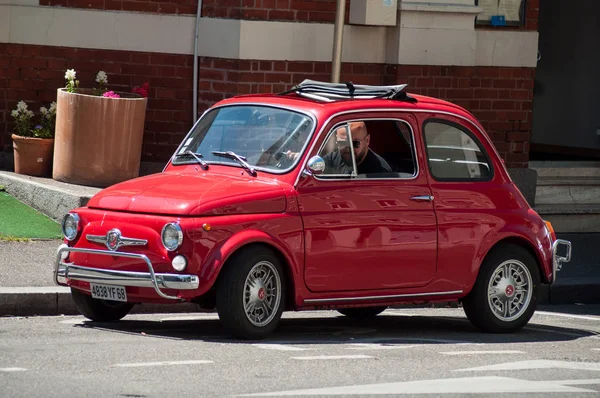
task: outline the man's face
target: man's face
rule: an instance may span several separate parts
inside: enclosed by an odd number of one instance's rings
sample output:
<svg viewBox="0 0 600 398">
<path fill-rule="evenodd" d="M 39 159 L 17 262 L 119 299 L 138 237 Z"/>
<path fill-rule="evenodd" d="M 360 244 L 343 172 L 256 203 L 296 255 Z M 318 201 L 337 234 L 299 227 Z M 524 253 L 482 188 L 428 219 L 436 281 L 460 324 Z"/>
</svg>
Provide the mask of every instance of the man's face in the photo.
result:
<svg viewBox="0 0 600 398">
<path fill-rule="evenodd" d="M 346 127 L 339 128 L 336 132 L 336 142 L 343 159 L 347 165 L 352 165 L 352 158 L 350 152 L 350 148 L 353 148 L 357 164 L 360 164 L 366 155 L 368 150 L 368 139 L 366 129 L 362 123 L 350 124 L 352 139 L 350 143 L 346 128 Z"/>
</svg>

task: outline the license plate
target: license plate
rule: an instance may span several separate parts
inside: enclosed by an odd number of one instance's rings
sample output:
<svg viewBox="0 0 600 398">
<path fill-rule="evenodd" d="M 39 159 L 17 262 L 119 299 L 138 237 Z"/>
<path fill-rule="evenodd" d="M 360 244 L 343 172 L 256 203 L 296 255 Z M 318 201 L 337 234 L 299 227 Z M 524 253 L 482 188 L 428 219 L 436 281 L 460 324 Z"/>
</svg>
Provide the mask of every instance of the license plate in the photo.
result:
<svg viewBox="0 0 600 398">
<path fill-rule="evenodd" d="M 125 287 L 121 286 L 107 285 L 103 285 L 90 283 L 92 297 L 97 299 L 117 301 L 127 302 L 127 298 L 126 291 Z"/>
</svg>

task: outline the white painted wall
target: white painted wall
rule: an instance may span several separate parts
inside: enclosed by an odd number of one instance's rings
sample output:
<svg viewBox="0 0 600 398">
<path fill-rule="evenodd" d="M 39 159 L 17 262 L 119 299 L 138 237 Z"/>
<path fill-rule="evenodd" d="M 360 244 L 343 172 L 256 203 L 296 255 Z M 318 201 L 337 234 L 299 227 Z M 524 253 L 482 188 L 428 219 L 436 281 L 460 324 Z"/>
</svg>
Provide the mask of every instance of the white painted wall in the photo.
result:
<svg viewBox="0 0 600 398">
<path fill-rule="evenodd" d="M 398 27 L 346 25 L 344 31 L 343 62 L 416 64 L 423 65 L 507 66 L 521 66 L 536 67 L 538 32 L 475 30 L 473 22 L 478 9 L 467 0 L 414 1 L 400 2 L 401 16 Z M 0 0 L 0 42 L 101 49 L 154 52 L 193 55 L 195 16 L 164 15 L 130 12 L 87 10 L 14 4 L 17 0 Z M 333 24 L 251 21 L 202 18 L 198 45 L 199 55 L 219 58 L 314 61 L 330 61 L 332 56 L 333 38 Z M 22 0 L 21 4 L 29 4 L 29 0 Z"/>
</svg>

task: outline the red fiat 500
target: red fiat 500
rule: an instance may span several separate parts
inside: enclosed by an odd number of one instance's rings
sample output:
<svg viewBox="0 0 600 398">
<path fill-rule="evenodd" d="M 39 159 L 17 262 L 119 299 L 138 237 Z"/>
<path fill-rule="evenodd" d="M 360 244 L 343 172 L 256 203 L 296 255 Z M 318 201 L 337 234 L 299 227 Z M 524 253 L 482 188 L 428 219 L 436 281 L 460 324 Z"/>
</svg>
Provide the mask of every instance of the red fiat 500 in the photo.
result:
<svg viewBox="0 0 600 398">
<path fill-rule="evenodd" d="M 420 301 L 460 301 L 470 321 L 485 332 L 512 332 L 524 327 L 534 313 L 540 284 L 553 284 L 562 263 L 571 260 L 571 243 L 556 239 L 552 226 L 532 210 L 509 176 L 502 161 L 480 123 L 465 109 L 437 99 L 407 94 L 404 86 L 367 86 L 305 81 L 284 94 L 242 96 L 224 100 L 210 108 L 196 123 L 161 173 L 133 179 L 102 190 L 83 207 L 66 214 L 63 223 L 65 242 L 57 251 L 55 283 L 71 287 L 73 300 L 83 315 L 95 321 L 115 321 L 124 317 L 136 303 L 194 302 L 207 309 L 215 309 L 227 331 L 240 338 L 263 338 L 276 328 L 283 310 L 335 309 L 349 317 L 371 317 L 398 303 Z"/>
</svg>

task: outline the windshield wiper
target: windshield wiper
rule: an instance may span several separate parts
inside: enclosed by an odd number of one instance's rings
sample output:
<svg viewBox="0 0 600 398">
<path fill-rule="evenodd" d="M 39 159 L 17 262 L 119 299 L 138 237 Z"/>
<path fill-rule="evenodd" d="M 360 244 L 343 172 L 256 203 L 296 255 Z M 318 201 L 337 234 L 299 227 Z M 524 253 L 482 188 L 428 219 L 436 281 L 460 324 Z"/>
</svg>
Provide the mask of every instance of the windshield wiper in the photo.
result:
<svg viewBox="0 0 600 398">
<path fill-rule="evenodd" d="M 254 168 L 246 162 L 246 158 L 235 153 L 236 152 L 230 151 L 212 151 L 212 154 L 218 156 L 236 160 L 243 166 L 243 168 L 247 170 L 252 176 L 256 176 L 256 172 Z"/>
<path fill-rule="evenodd" d="M 192 156 L 196 159 L 203 169 L 203 170 L 207 170 L 208 168 L 208 163 L 200 158 L 204 157 L 203 156 L 202 154 L 193 152 L 189 150 L 188 150 L 183 153 L 176 155 L 176 158 L 179 157 L 186 155 L 190 155 Z"/>
</svg>

